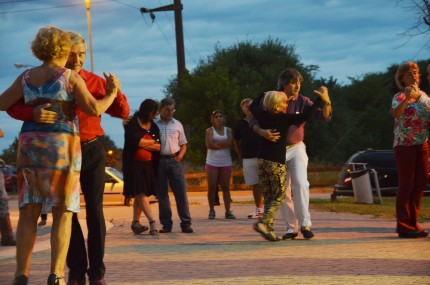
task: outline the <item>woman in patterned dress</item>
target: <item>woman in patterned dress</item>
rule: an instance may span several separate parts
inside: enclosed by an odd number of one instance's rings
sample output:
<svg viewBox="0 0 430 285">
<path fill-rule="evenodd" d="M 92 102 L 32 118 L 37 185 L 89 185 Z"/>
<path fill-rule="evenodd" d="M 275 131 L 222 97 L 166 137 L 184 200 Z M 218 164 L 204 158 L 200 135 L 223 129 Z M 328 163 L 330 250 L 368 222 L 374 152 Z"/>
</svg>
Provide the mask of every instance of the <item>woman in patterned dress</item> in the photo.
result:
<svg viewBox="0 0 430 285">
<path fill-rule="evenodd" d="M 398 190 L 396 200 L 396 210 L 397 224 L 396 229 L 399 238 L 414 238 L 427 237 L 429 233 L 418 224 L 421 200 L 427 183 L 429 167 L 428 161 L 429 159 L 428 132 L 430 114 L 420 102 L 419 97 L 427 97 L 424 92 L 419 90 L 418 99 L 412 99 L 410 92 L 412 91 L 417 92 L 419 84 L 420 78 L 418 65 L 414 62 L 409 61 L 399 66 L 395 76 L 395 80 L 397 85 L 401 91 L 394 95 L 390 112 L 394 119 L 394 140 L 393 145 L 398 171 Z"/>
<path fill-rule="evenodd" d="M 51 109 L 58 114 L 57 122 L 50 124 L 43 124 L 27 121 L 23 123 L 19 136 L 17 161 L 19 204 L 19 218 L 17 230 L 17 268 L 15 274 L 14 284 L 27 284 L 32 251 L 36 237 L 37 221 L 43 207 L 52 208 L 53 220 L 51 235 L 51 266 L 48 284 L 65 284 L 64 278 L 64 269 L 70 238 L 72 213 L 79 212 L 79 177 L 81 161 L 80 143 L 76 115 L 76 104 L 85 112 L 92 116 L 98 116 L 109 107 L 115 97 L 120 84 L 114 75 L 105 74 L 108 93 L 106 97 L 100 100 L 95 100 L 88 91 L 82 78 L 75 72 L 64 67 L 67 60 L 71 45 L 71 41 L 67 32 L 54 27 L 44 27 L 39 30 L 31 45 L 32 52 L 35 57 L 42 61 L 41 65 L 24 71 L 7 90 L 0 95 L 0 110 L 6 110 L 23 96 L 25 104 L 37 106 L 43 103 L 51 103 Z"/>
</svg>

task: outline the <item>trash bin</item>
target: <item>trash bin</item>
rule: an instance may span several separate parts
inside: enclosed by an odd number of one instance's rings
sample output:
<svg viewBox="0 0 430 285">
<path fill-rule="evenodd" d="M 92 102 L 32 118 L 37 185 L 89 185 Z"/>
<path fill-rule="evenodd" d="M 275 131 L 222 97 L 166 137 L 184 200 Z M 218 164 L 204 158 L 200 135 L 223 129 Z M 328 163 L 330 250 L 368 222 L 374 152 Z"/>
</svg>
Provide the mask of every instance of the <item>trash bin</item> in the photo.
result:
<svg viewBox="0 0 430 285">
<path fill-rule="evenodd" d="M 356 203 L 360 203 L 373 204 L 373 198 L 371 185 L 370 181 L 369 170 L 367 169 L 363 169 L 361 170 L 351 171 L 350 173 L 352 180 L 352 184 L 355 200 Z"/>
</svg>

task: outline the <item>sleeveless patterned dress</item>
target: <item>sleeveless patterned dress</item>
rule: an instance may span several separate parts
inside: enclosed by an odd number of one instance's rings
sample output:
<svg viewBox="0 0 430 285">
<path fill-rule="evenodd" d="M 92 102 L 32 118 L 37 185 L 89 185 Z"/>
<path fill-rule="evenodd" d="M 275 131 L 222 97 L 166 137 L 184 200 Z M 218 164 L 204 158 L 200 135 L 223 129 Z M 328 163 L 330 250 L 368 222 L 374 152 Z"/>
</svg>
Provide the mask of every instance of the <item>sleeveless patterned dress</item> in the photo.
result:
<svg viewBox="0 0 430 285">
<path fill-rule="evenodd" d="M 17 163 L 19 206 L 22 207 L 29 203 L 42 203 L 44 211 L 50 212 L 53 206 L 65 205 L 68 211 L 79 212 L 80 208 L 80 185 L 79 181 L 81 162 L 81 151 L 76 112 L 76 103 L 73 95 L 69 89 L 68 82 L 71 73 L 70 69 L 60 69 L 58 73 L 40 87 L 33 86 L 29 79 L 29 70 L 25 71 L 22 82 L 25 105 L 37 106 L 44 103 L 51 103 L 51 110 L 57 112 L 58 116 L 57 122 L 53 124 L 42 124 L 31 121 L 24 121 L 19 135 Z"/>
</svg>

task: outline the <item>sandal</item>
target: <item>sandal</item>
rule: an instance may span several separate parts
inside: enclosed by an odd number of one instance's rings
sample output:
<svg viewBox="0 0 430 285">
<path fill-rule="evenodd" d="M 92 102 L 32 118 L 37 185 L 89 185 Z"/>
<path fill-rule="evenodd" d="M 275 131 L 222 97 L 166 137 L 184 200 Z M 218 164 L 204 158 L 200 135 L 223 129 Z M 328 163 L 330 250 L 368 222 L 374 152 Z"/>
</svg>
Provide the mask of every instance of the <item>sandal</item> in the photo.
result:
<svg viewBox="0 0 430 285">
<path fill-rule="evenodd" d="M 151 230 L 149 232 L 150 235 L 158 235 L 158 230 L 156 229 L 155 220 L 151 221 L 150 220 L 150 224 L 149 222 Z"/>
<path fill-rule="evenodd" d="M 131 228 L 134 234 L 136 234 L 136 235 L 146 231 L 149 229 L 147 226 L 144 226 L 139 223 L 139 221 L 135 220 L 134 220 L 131 225 Z"/>
</svg>

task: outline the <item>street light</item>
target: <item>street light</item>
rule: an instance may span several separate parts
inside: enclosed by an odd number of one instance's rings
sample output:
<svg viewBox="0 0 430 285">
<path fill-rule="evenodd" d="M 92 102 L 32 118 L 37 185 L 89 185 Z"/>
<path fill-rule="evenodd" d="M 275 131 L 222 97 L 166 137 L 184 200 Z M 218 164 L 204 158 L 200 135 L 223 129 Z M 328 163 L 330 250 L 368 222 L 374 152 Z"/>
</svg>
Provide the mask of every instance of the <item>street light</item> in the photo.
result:
<svg viewBox="0 0 430 285">
<path fill-rule="evenodd" d="M 88 30 L 88 34 L 90 46 L 90 52 L 91 68 L 91 72 L 94 72 L 93 57 L 92 46 L 92 42 L 91 25 L 91 19 L 90 10 L 91 0 L 84 0 L 86 8 L 87 14 Z"/>
</svg>

